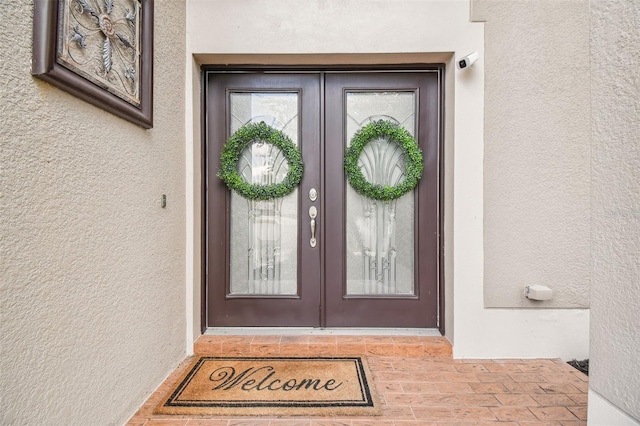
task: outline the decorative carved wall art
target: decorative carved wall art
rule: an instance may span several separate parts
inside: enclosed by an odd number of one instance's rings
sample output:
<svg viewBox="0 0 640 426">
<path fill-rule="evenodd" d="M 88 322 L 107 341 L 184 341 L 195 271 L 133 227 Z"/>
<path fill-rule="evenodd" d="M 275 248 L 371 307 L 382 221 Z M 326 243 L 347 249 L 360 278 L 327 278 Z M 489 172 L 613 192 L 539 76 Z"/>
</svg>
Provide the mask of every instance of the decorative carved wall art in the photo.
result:
<svg viewBox="0 0 640 426">
<path fill-rule="evenodd" d="M 153 0 L 35 0 L 34 23 L 34 44 L 32 70 L 33 75 L 51 83 L 93 104 L 146 128 L 152 128 L 152 97 Z"/>
</svg>

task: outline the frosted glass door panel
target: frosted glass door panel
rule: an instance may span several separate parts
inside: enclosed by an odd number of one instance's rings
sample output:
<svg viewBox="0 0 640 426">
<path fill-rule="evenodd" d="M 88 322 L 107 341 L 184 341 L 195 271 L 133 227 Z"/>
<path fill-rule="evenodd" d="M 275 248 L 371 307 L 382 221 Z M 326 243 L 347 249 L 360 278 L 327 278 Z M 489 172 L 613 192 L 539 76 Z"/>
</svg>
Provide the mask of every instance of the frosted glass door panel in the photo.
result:
<svg viewBox="0 0 640 426">
<path fill-rule="evenodd" d="M 285 197 L 264 201 L 248 200 L 233 192 L 231 196 L 231 236 L 230 240 L 231 264 L 230 295 L 297 295 L 298 211 L 298 189 Z M 299 147 L 298 93 L 230 93 L 230 126 L 231 135 L 245 124 L 263 122 L 287 135 Z M 282 182 L 288 171 L 288 164 L 280 149 L 256 139 L 243 151 L 238 166 L 243 177 L 250 183 L 264 185 Z"/>
<path fill-rule="evenodd" d="M 372 199 L 359 195 L 347 184 L 346 202 L 347 276 L 347 296 L 410 296 L 415 294 L 414 279 L 414 198 L 413 191 L 396 200 L 385 202 Z M 402 126 L 414 137 L 416 133 L 416 92 L 346 92 L 346 144 L 350 142 L 356 132 L 373 121 L 386 120 Z M 359 165 L 365 177 L 369 182 L 393 187 L 403 181 L 406 168 L 404 156 L 396 143 L 381 139 L 370 142 L 366 145 L 359 159 Z"/>
</svg>

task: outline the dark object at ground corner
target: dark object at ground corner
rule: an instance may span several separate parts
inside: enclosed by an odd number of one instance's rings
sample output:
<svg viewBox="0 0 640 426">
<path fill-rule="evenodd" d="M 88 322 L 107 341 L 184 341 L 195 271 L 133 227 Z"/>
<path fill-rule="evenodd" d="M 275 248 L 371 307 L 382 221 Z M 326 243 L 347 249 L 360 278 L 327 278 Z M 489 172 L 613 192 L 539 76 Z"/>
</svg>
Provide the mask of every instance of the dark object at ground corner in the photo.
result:
<svg viewBox="0 0 640 426">
<path fill-rule="evenodd" d="M 588 359 L 580 361 L 574 359 L 568 362 L 567 363 L 588 376 L 589 374 L 589 361 Z"/>
</svg>

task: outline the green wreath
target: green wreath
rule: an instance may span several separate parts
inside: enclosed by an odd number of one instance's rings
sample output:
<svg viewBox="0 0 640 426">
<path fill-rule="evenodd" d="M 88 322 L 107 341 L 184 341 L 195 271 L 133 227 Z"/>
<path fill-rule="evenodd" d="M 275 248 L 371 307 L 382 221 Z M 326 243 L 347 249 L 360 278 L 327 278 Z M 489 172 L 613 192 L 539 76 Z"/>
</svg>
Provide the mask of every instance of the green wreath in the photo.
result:
<svg viewBox="0 0 640 426">
<path fill-rule="evenodd" d="M 262 122 L 245 124 L 230 137 L 222 148 L 220 169 L 216 175 L 224 181 L 227 186 L 243 197 L 252 200 L 267 200 L 282 197 L 291 193 L 301 181 L 303 173 L 303 162 L 301 153 L 291 139 L 282 132 L 275 129 Z M 282 182 L 268 185 L 251 184 L 245 180 L 238 170 L 238 164 L 241 154 L 246 147 L 257 140 L 275 146 L 281 150 L 289 166 L 288 171 Z"/>
<path fill-rule="evenodd" d="M 422 152 L 414 138 L 403 128 L 387 120 L 379 120 L 370 123 L 359 130 L 353 137 L 349 146 L 346 150 L 344 160 L 344 166 L 348 180 L 353 189 L 360 194 L 369 198 L 384 201 L 389 201 L 399 198 L 416 187 L 423 173 L 423 159 Z M 400 146 L 404 154 L 406 165 L 405 178 L 397 186 L 385 186 L 368 182 L 365 178 L 357 162 L 365 146 L 370 142 L 381 138 L 396 143 Z"/>
</svg>

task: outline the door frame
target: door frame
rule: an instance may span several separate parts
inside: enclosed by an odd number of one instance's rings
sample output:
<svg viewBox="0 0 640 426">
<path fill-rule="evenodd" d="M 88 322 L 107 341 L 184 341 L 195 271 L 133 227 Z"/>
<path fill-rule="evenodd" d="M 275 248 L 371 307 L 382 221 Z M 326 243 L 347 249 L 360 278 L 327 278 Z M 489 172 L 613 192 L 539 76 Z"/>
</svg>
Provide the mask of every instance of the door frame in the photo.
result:
<svg viewBox="0 0 640 426">
<path fill-rule="evenodd" d="M 206 179 L 208 171 L 207 128 L 207 72 L 228 73 L 283 73 L 294 72 L 298 73 L 351 72 L 361 73 L 390 72 L 418 72 L 425 71 L 438 73 L 438 152 L 438 197 L 437 214 L 438 218 L 437 301 L 437 328 L 444 337 L 445 333 L 445 292 L 444 225 L 445 213 L 444 209 L 445 183 L 445 137 L 444 133 L 445 125 L 445 63 L 430 64 L 372 65 L 241 65 L 202 65 L 200 76 L 201 89 L 200 93 L 201 129 L 200 147 L 202 155 L 200 167 L 202 175 L 201 196 L 201 268 L 200 329 L 203 334 L 208 329 L 207 318 L 208 301 L 207 286 L 207 263 L 208 253 L 207 236 L 208 232 L 207 209 L 207 196 Z M 321 96 L 321 122 L 324 122 L 324 96 Z M 320 267 L 323 274 L 325 264 L 325 255 L 321 253 Z M 320 126 L 320 133 L 321 142 L 325 139 L 324 126 Z M 321 298 L 325 297 L 324 285 L 321 285 Z M 321 92 L 324 93 L 324 78 L 321 78 Z M 326 323 L 323 310 L 321 320 L 322 324 Z M 324 164 L 324 150 L 322 150 L 321 164 Z M 321 180 L 324 181 L 324 168 L 321 172 Z M 323 276 L 320 282 L 324 282 Z"/>
</svg>

